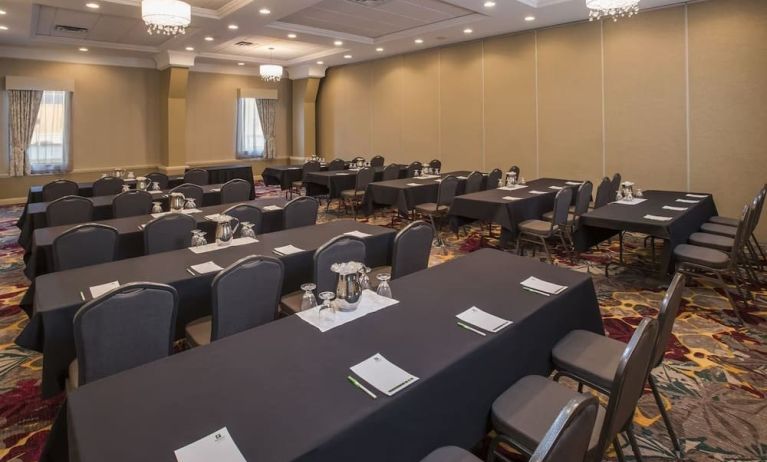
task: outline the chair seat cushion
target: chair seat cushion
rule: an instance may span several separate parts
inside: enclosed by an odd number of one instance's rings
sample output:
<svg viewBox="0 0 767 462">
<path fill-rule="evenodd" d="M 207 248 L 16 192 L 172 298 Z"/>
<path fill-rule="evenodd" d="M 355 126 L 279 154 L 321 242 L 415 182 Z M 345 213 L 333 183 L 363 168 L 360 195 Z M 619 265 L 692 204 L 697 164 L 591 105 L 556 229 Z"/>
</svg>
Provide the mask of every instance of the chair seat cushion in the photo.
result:
<svg viewBox="0 0 767 462">
<path fill-rule="evenodd" d="M 736 218 L 716 216 L 712 216 L 714 217 L 710 217 L 708 221 L 711 223 L 719 224 L 728 226 L 737 227 L 739 224 L 739 220 Z"/>
<path fill-rule="evenodd" d="M 75 359 L 68 365 L 68 374 L 66 382 L 66 392 L 69 393 L 79 388 L 79 367 L 77 359 Z"/>
<path fill-rule="evenodd" d="M 693 245 L 711 248 L 727 252 L 730 251 L 734 243 L 734 239 L 729 237 L 713 234 L 697 232 L 690 235 L 688 242 Z"/>
<path fill-rule="evenodd" d="M 568 372 L 577 377 L 581 378 L 585 381 L 603 388 L 609 389 L 613 382 L 620 359 L 627 345 L 617 340 L 585 330 L 573 330 L 556 344 L 552 351 L 552 358 L 556 368 L 561 371 Z"/>
<path fill-rule="evenodd" d="M 435 203 L 424 203 L 416 206 L 415 210 L 423 214 L 432 215 L 439 215 L 447 213 L 449 207 L 445 205 L 439 205 L 439 206 Z"/>
<path fill-rule="evenodd" d="M 553 219 L 554 213 L 554 211 L 547 212 L 542 215 L 543 220 L 546 221 L 551 222 Z M 575 220 L 575 216 L 573 212 L 572 214 L 572 209 L 569 214 L 568 212 L 567 223 L 569 224 L 573 223 Z"/>
<path fill-rule="evenodd" d="M 701 226 L 700 230 L 707 233 L 714 234 L 734 238 L 736 234 L 737 228 L 730 226 L 713 223 L 705 223 Z"/>
<path fill-rule="evenodd" d="M 303 291 L 299 290 L 286 295 L 281 298 L 280 303 L 280 311 L 285 315 L 291 315 L 300 312 L 301 307 L 301 303 L 303 296 Z"/>
<path fill-rule="evenodd" d="M 296 188 L 300 188 L 303 187 L 303 181 L 299 181 L 301 180 L 297 181 L 293 181 L 292 183 L 292 187 Z"/>
<path fill-rule="evenodd" d="M 521 232 L 526 232 L 526 233 L 544 236 L 548 236 L 551 231 L 551 223 L 547 221 L 540 220 L 534 219 L 526 220 L 520 223 L 519 223 L 518 227 Z"/>
<path fill-rule="evenodd" d="M 209 344 L 211 340 L 212 324 L 212 316 L 207 316 L 188 323 L 185 328 L 186 340 L 189 346 L 193 347 L 205 345 Z"/>
<path fill-rule="evenodd" d="M 492 420 L 496 430 L 510 437 L 524 446 L 531 454 L 539 444 L 565 405 L 573 398 L 580 396 L 578 392 L 558 383 L 541 376 L 531 375 L 519 380 L 495 400 L 492 406 Z M 604 417 L 604 409 L 600 406 L 589 446 L 590 451 L 597 445 Z"/>
<path fill-rule="evenodd" d="M 432 452 L 420 461 L 423 462 L 481 462 L 481 459 L 478 458 L 464 449 L 453 446 L 446 446 L 438 449 Z"/>
<path fill-rule="evenodd" d="M 729 262 L 729 258 L 727 254 L 721 251 L 699 246 L 684 244 L 679 244 L 674 249 L 674 257 L 681 262 L 687 262 L 699 265 L 710 267 L 715 269 L 726 268 Z"/>
<path fill-rule="evenodd" d="M 364 191 L 347 190 L 343 190 L 342 192 L 341 190 L 341 197 L 346 198 L 356 198 L 363 197 L 365 193 Z"/>
</svg>

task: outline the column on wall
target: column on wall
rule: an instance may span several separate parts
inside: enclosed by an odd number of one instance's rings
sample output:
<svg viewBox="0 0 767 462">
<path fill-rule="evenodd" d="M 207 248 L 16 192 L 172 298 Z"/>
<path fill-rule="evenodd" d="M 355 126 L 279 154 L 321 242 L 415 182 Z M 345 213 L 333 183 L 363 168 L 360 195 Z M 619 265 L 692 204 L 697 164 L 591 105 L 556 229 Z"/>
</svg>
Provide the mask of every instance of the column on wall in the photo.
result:
<svg viewBox="0 0 767 462">
<path fill-rule="evenodd" d="M 161 126 L 161 148 L 159 169 L 168 174 L 174 175 L 183 173 L 186 167 L 186 126 L 187 116 L 186 112 L 189 69 L 194 63 L 194 55 L 185 53 L 173 52 L 166 52 L 155 57 L 161 72 L 160 122 Z"/>
<path fill-rule="evenodd" d="M 324 77 L 325 66 L 310 66 L 306 65 L 290 69 L 289 71 L 292 82 L 292 147 L 291 162 L 302 163 L 306 157 L 310 157 L 317 153 L 316 146 L 316 101 L 321 78 Z"/>
</svg>

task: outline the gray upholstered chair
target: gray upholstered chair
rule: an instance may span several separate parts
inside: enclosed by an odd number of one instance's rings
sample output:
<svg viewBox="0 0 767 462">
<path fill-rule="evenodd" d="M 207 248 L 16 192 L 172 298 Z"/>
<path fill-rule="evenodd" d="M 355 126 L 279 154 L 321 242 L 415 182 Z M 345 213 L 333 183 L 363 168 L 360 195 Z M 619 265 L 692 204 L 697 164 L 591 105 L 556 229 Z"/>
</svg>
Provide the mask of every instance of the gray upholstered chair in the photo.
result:
<svg viewBox="0 0 767 462">
<path fill-rule="evenodd" d="M 89 199 L 79 196 L 66 196 L 50 202 L 46 208 L 46 226 L 57 226 L 62 225 L 84 223 L 93 220 L 93 204 Z"/>
<path fill-rule="evenodd" d="M 510 174 L 511 172 L 515 173 L 518 180 L 520 179 L 520 175 L 521 171 L 519 167 L 517 165 L 513 165 L 509 170 Z"/>
<path fill-rule="evenodd" d="M 328 171 L 338 171 L 343 170 L 346 168 L 346 164 L 344 160 L 342 159 L 333 159 L 327 166 Z"/>
<path fill-rule="evenodd" d="M 351 163 L 354 165 L 358 164 L 360 162 L 364 164 L 365 162 L 365 158 L 361 156 L 357 156 L 352 159 Z"/>
<path fill-rule="evenodd" d="M 611 200 L 614 200 L 616 197 L 621 185 L 622 181 L 622 177 L 620 173 L 615 173 L 611 181 Z"/>
<path fill-rule="evenodd" d="M 465 186 L 464 190 L 464 194 L 469 194 L 481 191 L 482 190 L 483 174 L 477 171 L 473 171 L 467 177 Z"/>
<path fill-rule="evenodd" d="M 53 241 L 52 247 L 54 270 L 59 271 L 108 262 L 112 261 L 116 258 L 119 233 L 115 228 L 102 224 L 90 223 L 75 226 L 56 237 Z"/>
<path fill-rule="evenodd" d="M 418 161 L 414 161 L 409 164 L 407 168 L 407 178 L 411 178 L 415 176 L 416 171 L 421 171 L 423 168 L 422 163 Z"/>
<path fill-rule="evenodd" d="M 196 228 L 196 222 L 194 218 L 182 213 L 170 213 L 151 220 L 144 226 L 144 249 L 146 255 L 157 253 L 182 249 L 190 246 L 191 242 L 191 231 Z"/>
<path fill-rule="evenodd" d="M 341 200 L 345 210 L 346 210 L 349 205 L 352 209 L 354 217 L 356 221 L 358 207 L 362 204 L 368 185 L 373 182 L 375 173 L 373 169 L 369 167 L 366 167 L 359 170 L 356 176 L 354 189 L 341 191 Z"/>
<path fill-rule="evenodd" d="M 172 353 L 172 346 L 175 330 L 178 296 L 176 290 L 168 285 L 143 282 L 124 285 L 86 303 L 75 314 L 73 323 L 74 337 L 77 359 L 70 364 L 67 385 L 68 392 L 85 384 L 168 356 Z"/>
<path fill-rule="evenodd" d="M 197 207 L 201 207 L 203 203 L 204 192 L 201 186 L 195 184 L 189 183 L 185 183 L 172 189 L 170 192 L 174 192 L 183 194 L 186 199 L 193 199 L 195 202 Z"/>
<path fill-rule="evenodd" d="M 268 323 L 277 317 L 284 273 L 284 264 L 276 258 L 263 256 L 248 256 L 237 261 L 216 275 L 212 283 L 212 298 L 211 309 L 212 315 L 193 321 L 186 326 L 186 341 L 191 346 L 205 345 L 213 341 Z"/>
<path fill-rule="evenodd" d="M 373 167 L 380 167 L 384 165 L 385 160 L 383 156 L 379 155 L 375 155 L 371 160 L 370 162 L 370 166 Z"/>
<path fill-rule="evenodd" d="M 454 446 L 447 446 L 436 449 L 419 462 L 481 462 L 483 461 L 469 452 L 461 448 Z"/>
<path fill-rule="evenodd" d="M 250 204 L 239 204 L 228 208 L 222 214 L 230 216 L 235 218 L 241 222 L 247 222 L 253 224 L 253 229 L 256 234 L 261 234 L 263 229 L 263 214 L 262 210 L 255 206 Z"/>
<path fill-rule="evenodd" d="M 112 216 L 115 218 L 120 218 L 133 216 L 146 215 L 150 213 L 152 208 L 152 195 L 146 191 L 136 190 L 130 190 L 119 194 L 112 199 Z"/>
<path fill-rule="evenodd" d="M 161 190 L 162 189 L 168 189 L 169 185 L 169 178 L 166 174 L 159 172 L 153 172 L 146 175 L 146 178 L 151 182 L 157 182 Z"/>
<path fill-rule="evenodd" d="M 302 196 L 292 200 L 285 205 L 283 212 L 283 229 L 289 229 L 298 227 L 314 225 L 317 219 L 319 206 L 319 202 L 314 198 L 306 196 Z"/>
<path fill-rule="evenodd" d="M 304 186 L 304 182 L 307 178 L 307 174 L 321 171 L 321 162 L 314 160 L 305 163 L 303 167 L 302 174 L 302 180 L 292 182 L 290 192 L 291 199 L 294 192 L 299 195 L 301 194 L 301 190 Z"/>
<path fill-rule="evenodd" d="M 424 221 L 419 220 L 412 223 L 400 230 L 396 235 L 394 239 L 391 262 L 393 266 L 385 266 L 374 268 L 370 275 L 371 283 L 377 284 L 377 274 L 390 273 L 392 280 L 428 268 L 429 261 L 434 231 L 431 225 Z"/>
<path fill-rule="evenodd" d="M 193 168 L 186 171 L 183 178 L 183 182 L 192 184 L 200 186 L 204 186 L 209 184 L 209 175 L 207 170 L 198 168 Z"/>
<path fill-rule="evenodd" d="M 503 173 L 501 169 L 496 168 L 491 171 L 488 175 L 486 185 L 486 189 L 494 189 L 498 187 L 499 182 L 503 176 Z"/>
<path fill-rule="evenodd" d="M 330 269 L 333 264 L 352 261 L 365 262 L 366 256 L 366 247 L 364 241 L 352 236 L 343 235 L 335 237 L 318 248 L 313 256 L 313 276 L 317 294 L 326 291 L 336 291 L 337 275 Z M 280 310 L 285 315 L 295 314 L 300 311 L 303 292 L 299 290 L 282 297 L 280 304 Z"/>
<path fill-rule="evenodd" d="M 591 198 L 593 188 L 593 184 L 589 181 L 585 181 L 577 189 L 574 206 L 569 207 L 569 211 L 566 224 L 564 230 L 564 235 L 568 242 L 573 252 L 575 251 L 574 236 L 580 225 L 580 217 L 587 212 Z M 547 221 L 552 221 L 554 216 L 554 210 L 543 214 L 543 219 Z"/>
<path fill-rule="evenodd" d="M 596 209 L 604 206 L 611 202 L 616 197 L 616 193 L 612 189 L 612 183 L 608 177 L 604 177 L 601 181 L 599 187 L 598 185 L 596 196 L 594 200 L 593 208 Z"/>
<path fill-rule="evenodd" d="M 552 358 L 557 371 L 555 381 L 561 376 L 570 377 L 604 394 L 609 394 L 616 376 L 616 371 L 626 348 L 626 343 L 589 331 L 574 330 L 561 339 L 552 350 Z M 658 390 L 657 383 L 652 374 L 652 370 L 662 364 L 666 349 L 671 339 L 674 322 L 679 311 L 681 300 L 685 285 L 685 275 L 677 273 L 669 286 L 659 307 L 658 322 L 658 334 L 655 341 L 647 379 L 677 455 L 682 457 L 682 450 Z"/>
<path fill-rule="evenodd" d="M 111 176 L 107 176 L 98 179 L 93 183 L 92 192 L 93 196 L 117 195 L 121 192 L 124 183 L 123 179 Z"/>
<path fill-rule="evenodd" d="M 239 179 L 233 179 L 222 185 L 220 192 L 220 203 L 224 204 L 228 203 L 246 201 L 251 198 L 252 186 L 247 180 Z"/>
<path fill-rule="evenodd" d="M 75 196 L 79 194 L 79 188 L 78 184 L 72 181 L 63 179 L 59 179 L 45 184 L 42 189 L 42 202 L 50 202 L 65 196 L 71 195 Z"/>
<path fill-rule="evenodd" d="M 457 178 L 452 175 L 445 176 L 439 185 L 437 199 L 436 203 L 425 203 L 417 205 L 415 209 L 418 213 L 428 217 L 435 231 L 436 240 L 439 247 L 443 247 L 444 245 L 439 229 L 436 224 L 436 220 L 446 217 L 456 193 L 459 182 Z"/>
<path fill-rule="evenodd" d="M 434 159 L 429 162 L 429 167 L 433 169 L 437 169 L 441 170 L 442 166 L 442 162 L 441 161 L 437 159 Z"/>
<path fill-rule="evenodd" d="M 559 237 L 561 242 L 566 250 L 568 247 L 565 241 L 565 237 L 570 204 L 572 199 L 572 189 L 565 188 L 557 192 L 554 202 L 553 216 L 551 221 L 532 219 L 523 221 L 518 225 L 519 233 L 517 238 L 516 249 L 517 253 L 521 255 L 522 248 L 521 244 L 524 242 L 536 245 L 540 244 L 544 249 L 550 262 L 554 262 L 553 258 L 549 250 L 546 240 L 555 237 Z"/>
<path fill-rule="evenodd" d="M 606 407 L 601 409 L 589 442 L 585 460 L 600 461 L 612 441 L 620 461 L 624 458 L 617 438 L 618 433 L 626 432 L 633 451 L 638 460 L 640 456 L 633 430 L 633 416 L 636 405 L 643 392 L 658 333 L 658 322 L 652 318 L 644 318 L 638 326 L 620 358 L 612 382 Z M 494 401 L 491 414 L 493 425 L 498 435 L 491 444 L 491 451 L 501 442 L 508 444 L 527 454 L 532 454 L 541 443 L 562 409 L 573 399 L 582 398 L 582 394 L 556 382 L 541 376 L 532 375 L 522 378 Z"/>
<path fill-rule="evenodd" d="M 382 181 L 389 181 L 398 179 L 400 174 L 400 166 L 397 164 L 389 164 L 384 170 L 382 176 Z"/>
</svg>

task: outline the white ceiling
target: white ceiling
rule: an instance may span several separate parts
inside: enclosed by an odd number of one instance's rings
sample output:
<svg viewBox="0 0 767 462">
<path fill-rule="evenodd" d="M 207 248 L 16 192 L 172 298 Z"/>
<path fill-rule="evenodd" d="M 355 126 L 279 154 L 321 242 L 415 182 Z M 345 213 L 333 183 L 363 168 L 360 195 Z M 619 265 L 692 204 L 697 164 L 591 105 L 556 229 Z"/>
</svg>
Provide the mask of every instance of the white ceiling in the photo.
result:
<svg viewBox="0 0 767 462">
<path fill-rule="evenodd" d="M 363 4 L 371 0 L 187 0 L 193 7 L 191 25 L 186 34 L 172 38 L 148 34 L 140 17 L 140 0 L 0 0 L 0 8 L 7 13 L 0 16 L 0 25 L 9 29 L 0 31 L 0 56 L 28 57 L 93 62 L 112 59 L 129 59 L 136 65 L 154 62 L 155 56 L 169 51 L 193 54 L 196 62 L 209 66 L 233 66 L 239 62 L 245 63 L 234 67 L 244 72 L 264 62 L 273 62 L 290 67 L 323 62 L 323 66 L 333 66 L 489 36 L 587 19 L 588 15 L 584 0 L 495 0 L 495 7 L 484 7 L 485 0 L 377 0 L 378 5 Z M 641 0 L 640 8 L 652 8 L 680 2 L 680 0 Z M 85 32 L 62 32 L 55 27 L 60 25 L 86 28 Z M 98 2 L 100 8 L 94 10 L 86 7 L 88 1 Z M 251 46 L 236 46 L 240 41 L 252 42 Z M 267 15 L 258 13 L 263 7 L 272 11 Z M 525 21 L 525 16 L 535 16 L 535 21 Z M 79 47 L 88 47 L 88 52 L 78 52 Z M 415 39 L 423 39 L 423 44 L 416 44 Z"/>
</svg>

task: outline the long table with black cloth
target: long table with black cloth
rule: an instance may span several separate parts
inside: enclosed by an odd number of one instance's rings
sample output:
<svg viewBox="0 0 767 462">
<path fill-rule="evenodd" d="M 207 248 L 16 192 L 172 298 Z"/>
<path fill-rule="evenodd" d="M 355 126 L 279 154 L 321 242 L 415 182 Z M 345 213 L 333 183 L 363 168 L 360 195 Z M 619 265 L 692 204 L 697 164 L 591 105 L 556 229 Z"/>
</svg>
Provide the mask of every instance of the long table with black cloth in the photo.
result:
<svg viewBox="0 0 767 462">
<path fill-rule="evenodd" d="M 19 237 L 18 242 L 27 252 L 32 242 L 33 233 L 37 229 L 42 228 L 47 226 L 46 210 L 50 202 L 37 202 L 39 203 L 28 204 L 26 216 L 23 221 L 18 224 L 21 230 Z M 112 202 L 116 195 L 106 195 L 87 198 L 94 204 L 94 213 L 93 220 L 97 221 L 109 219 L 113 218 L 112 211 Z M 223 184 L 211 184 L 200 187 L 203 189 L 203 204 L 196 204 L 198 207 L 215 205 L 220 204 L 220 191 Z M 162 202 L 165 210 L 168 209 L 168 196 L 169 189 L 156 194 L 152 194 L 153 200 Z"/>
<path fill-rule="evenodd" d="M 329 195 L 330 198 L 339 198 L 343 190 L 354 190 L 359 169 L 350 169 L 345 170 L 312 172 L 308 173 L 304 179 L 307 196 Z M 371 167 L 374 172 L 374 181 L 379 183 L 382 179 L 385 166 Z M 404 178 L 407 173 L 407 166 L 400 164 L 399 177 Z"/>
<path fill-rule="evenodd" d="M 697 232 L 702 224 L 707 222 L 709 218 L 718 214 L 712 194 L 649 190 L 643 192 L 643 202 L 632 205 L 627 205 L 613 202 L 584 214 L 581 218 L 581 226 L 574 238 L 577 250 L 582 251 L 607 239 L 622 231 L 642 233 L 663 240 L 664 244 L 659 269 L 664 273 L 673 271 L 673 250 L 676 245 L 684 244 L 692 233 Z M 648 218 L 647 215 L 672 218 L 667 221 L 659 221 Z M 683 208 L 687 210 L 676 210 L 664 209 L 664 206 Z"/>
<path fill-rule="evenodd" d="M 276 165 L 266 167 L 261 174 L 263 182 L 267 186 L 280 186 L 281 190 L 286 190 L 290 189 L 293 182 L 302 180 L 303 176 L 303 165 Z"/>
<path fill-rule="evenodd" d="M 348 232 L 359 231 L 371 235 L 363 239 L 366 245 L 366 264 L 371 267 L 382 266 L 389 263 L 395 230 L 348 220 L 339 220 L 328 223 L 274 232 L 258 236 L 258 242 L 239 246 L 230 246 L 206 253 L 198 254 L 186 249 L 149 255 L 42 275 L 35 279 L 36 290 L 34 294 L 33 313 L 30 320 L 16 340 L 17 345 L 43 353 L 42 392 L 44 396 L 50 396 L 62 390 L 68 364 L 75 358 L 72 321 L 75 313 L 91 296 L 83 300 L 80 293 L 89 294 L 90 287 L 114 281 L 121 284 L 144 281 L 170 284 L 178 291 L 180 298 L 177 320 L 177 336 L 181 337 L 188 322 L 210 314 L 210 286 L 215 273 L 200 275 L 188 273 L 189 266 L 211 261 L 224 268 L 247 255 L 272 255 L 275 248 L 291 244 L 301 248 L 304 252 L 280 257 L 285 266 L 283 294 L 298 290 L 301 284 L 313 280 L 313 255 L 317 248 L 331 239 Z"/>
<path fill-rule="evenodd" d="M 192 167 L 206 170 L 208 173 L 208 182 L 211 184 L 222 184 L 234 179 L 242 179 L 254 185 L 254 177 L 251 164 L 237 164 L 233 165 L 219 165 L 196 167 Z M 190 168 L 186 168 L 187 172 Z"/>
<path fill-rule="evenodd" d="M 472 172 L 468 171 L 455 171 L 440 174 L 438 178 L 433 178 L 437 175 L 432 175 L 424 177 L 404 178 L 386 181 L 379 181 L 368 185 L 363 202 L 362 209 L 368 216 L 378 207 L 396 207 L 400 214 L 407 215 L 409 210 L 413 210 L 417 205 L 425 203 L 436 202 L 441 178 L 451 175 L 458 177 L 459 183 L 455 194 L 460 196 L 464 192 L 467 176 Z"/>
<path fill-rule="evenodd" d="M 548 374 L 552 369 L 551 350 L 555 343 L 575 328 L 604 333 L 594 287 L 590 276 L 487 248 L 390 282 L 398 304 L 323 333 L 294 315 L 84 386 L 68 397 L 69 445 L 76 462 L 175 461 L 173 451 L 226 426 L 246 460 L 263 462 L 316 461 L 416 462 L 438 446 L 451 445 L 471 447 L 486 435 L 491 402 L 517 380 L 529 374 Z M 391 397 L 380 395 L 374 400 L 348 382 L 349 368 L 377 352 L 420 379 Z M 473 306 L 514 322 L 507 328 L 484 337 L 457 326 L 455 315 Z M 548 297 L 523 290 L 518 283 L 530 276 L 569 286 L 563 293 Z"/>
</svg>

